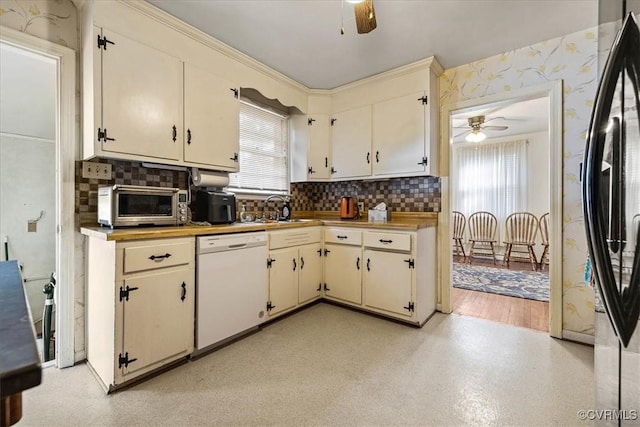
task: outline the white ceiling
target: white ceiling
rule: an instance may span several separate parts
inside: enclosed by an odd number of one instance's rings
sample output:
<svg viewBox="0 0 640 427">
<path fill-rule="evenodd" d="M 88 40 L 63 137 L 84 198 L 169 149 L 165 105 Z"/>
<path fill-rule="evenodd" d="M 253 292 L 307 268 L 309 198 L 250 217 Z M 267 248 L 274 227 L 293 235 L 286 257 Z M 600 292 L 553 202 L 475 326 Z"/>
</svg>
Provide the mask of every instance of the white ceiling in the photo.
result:
<svg viewBox="0 0 640 427">
<path fill-rule="evenodd" d="M 329 89 L 434 55 L 446 69 L 597 25 L 598 0 L 374 0 L 378 28 L 368 34 L 356 34 L 353 6 L 344 2 L 344 35 L 340 35 L 342 0 L 147 0 L 158 7 L 310 88 Z"/>
<path fill-rule="evenodd" d="M 487 135 L 487 141 L 493 138 L 500 138 L 544 131 L 548 131 L 549 115 L 549 101 L 547 97 L 511 102 L 510 101 L 492 105 L 487 105 L 462 113 L 452 115 L 452 137 L 453 143 L 464 143 L 468 128 L 468 118 L 480 115 L 485 115 L 486 126 L 508 126 L 508 129 L 502 131 L 487 129 L 481 131 Z"/>
</svg>

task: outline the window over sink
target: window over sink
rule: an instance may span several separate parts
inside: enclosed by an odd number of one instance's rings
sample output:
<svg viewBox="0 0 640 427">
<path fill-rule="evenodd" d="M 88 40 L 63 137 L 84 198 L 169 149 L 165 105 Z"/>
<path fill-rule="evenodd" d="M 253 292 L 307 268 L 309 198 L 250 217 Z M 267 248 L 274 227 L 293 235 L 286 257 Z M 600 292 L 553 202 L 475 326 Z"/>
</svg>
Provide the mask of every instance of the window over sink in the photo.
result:
<svg viewBox="0 0 640 427">
<path fill-rule="evenodd" d="M 240 113 L 239 136 L 240 142 L 239 165 L 239 173 L 230 173 L 230 182 L 227 189 L 232 192 L 249 195 L 282 194 L 288 194 L 290 185 L 288 165 L 288 116 L 266 109 L 243 98 L 240 102 Z"/>
</svg>

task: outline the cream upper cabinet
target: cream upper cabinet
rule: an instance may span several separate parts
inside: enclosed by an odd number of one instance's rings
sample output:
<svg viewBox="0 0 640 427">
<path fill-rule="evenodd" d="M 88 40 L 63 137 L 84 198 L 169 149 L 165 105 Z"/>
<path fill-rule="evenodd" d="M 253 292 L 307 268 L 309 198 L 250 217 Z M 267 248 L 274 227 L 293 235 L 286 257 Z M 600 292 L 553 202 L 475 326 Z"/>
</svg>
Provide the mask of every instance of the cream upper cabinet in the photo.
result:
<svg viewBox="0 0 640 427">
<path fill-rule="evenodd" d="M 317 114 L 319 115 L 309 116 L 307 122 L 309 131 L 308 148 L 307 171 L 309 180 L 329 180 L 331 177 L 331 166 L 330 139 L 331 135 L 330 128 L 330 115 Z"/>
<path fill-rule="evenodd" d="M 184 162 L 203 166 L 209 166 L 226 171 L 237 172 L 239 168 L 238 156 L 239 150 L 239 94 L 238 89 L 233 83 L 185 62 L 184 72 Z"/>
<path fill-rule="evenodd" d="M 183 90 L 182 62 L 169 55 L 104 28 L 95 27 L 94 49 L 98 60 L 94 62 L 94 68 L 96 111 L 94 135 L 102 151 L 106 153 L 116 153 L 162 159 L 179 160 L 182 154 Z"/>
<path fill-rule="evenodd" d="M 372 105 L 361 107 L 338 113 L 333 114 L 331 121 L 333 179 L 364 177 L 371 175 Z"/>
<path fill-rule="evenodd" d="M 290 119 L 290 141 L 291 163 L 291 182 L 318 181 L 329 181 L 331 174 L 331 146 L 330 116 L 326 114 L 318 114 L 313 116 L 299 115 L 293 115 Z"/>
<path fill-rule="evenodd" d="M 426 104 L 422 102 L 426 97 L 426 93 L 422 91 L 376 103 L 373 106 L 373 137 L 372 141 L 373 163 L 373 175 L 398 175 L 425 172 L 425 165 L 430 161 L 426 156 L 426 146 L 427 142 L 425 129 L 426 115 Z"/>
</svg>

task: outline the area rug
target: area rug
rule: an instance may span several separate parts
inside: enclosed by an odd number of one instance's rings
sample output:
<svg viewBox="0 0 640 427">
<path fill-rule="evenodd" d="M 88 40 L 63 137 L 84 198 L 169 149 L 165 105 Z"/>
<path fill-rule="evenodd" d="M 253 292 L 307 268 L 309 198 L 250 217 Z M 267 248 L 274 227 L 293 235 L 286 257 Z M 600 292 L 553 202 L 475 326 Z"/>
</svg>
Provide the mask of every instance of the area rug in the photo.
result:
<svg viewBox="0 0 640 427">
<path fill-rule="evenodd" d="M 544 272 L 522 271 L 515 271 L 490 267 L 465 264 L 453 263 L 453 286 L 457 288 L 492 293 L 509 296 L 542 301 L 549 301 L 549 279 L 548 274 Z"/>
</svg>

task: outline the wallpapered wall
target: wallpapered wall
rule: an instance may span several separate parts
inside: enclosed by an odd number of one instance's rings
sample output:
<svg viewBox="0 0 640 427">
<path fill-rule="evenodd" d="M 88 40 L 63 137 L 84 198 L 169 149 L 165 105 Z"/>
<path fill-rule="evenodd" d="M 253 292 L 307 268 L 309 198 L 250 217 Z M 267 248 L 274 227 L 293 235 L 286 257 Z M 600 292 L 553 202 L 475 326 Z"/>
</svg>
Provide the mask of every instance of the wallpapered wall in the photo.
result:
<svg viewBox="0 0 640 427">
<path fill-rule="evenodd" d="M 0 0 L 0 24 L 7 27 L 77 50 L 78 45 L 77 20 L 77 12 L 70 0 Z"/>
<path fill-rule="evenodd" d="M 594 296 L 592 288 L 584 283 L 584 266 L 587 254 L 586 239 L 583 220 L 579 176 L 589 122 L 597 87 L 598 30 L 594 28 L 518 49 L 445 71 L 440 78 L 440 100 L 442 105 L 510 91 L 557 80 L 563 80 L 564 90 L 564 108 L 563 221 L 563 329 L 586 334 L 594 334 Z M 562 143 L 553 140 L 552 144 Z"/>
</svg>

